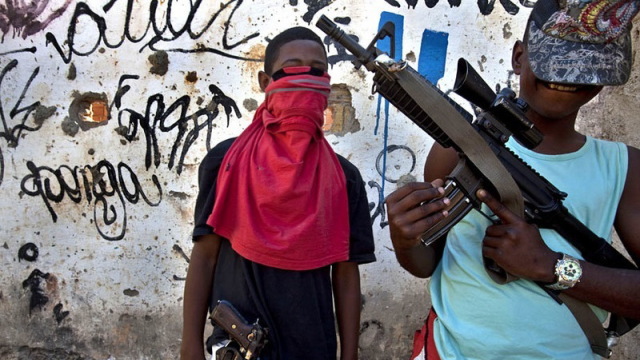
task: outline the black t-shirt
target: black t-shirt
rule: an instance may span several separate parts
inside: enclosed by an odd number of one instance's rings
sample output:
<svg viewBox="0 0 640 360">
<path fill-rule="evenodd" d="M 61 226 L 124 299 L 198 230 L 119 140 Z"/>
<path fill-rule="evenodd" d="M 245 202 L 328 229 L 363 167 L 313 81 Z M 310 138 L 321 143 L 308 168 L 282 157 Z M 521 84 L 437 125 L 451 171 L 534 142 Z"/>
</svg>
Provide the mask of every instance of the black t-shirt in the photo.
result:
<svg viewBox="0 0 640 360">
<path fill-rule="evenodd" d="M 266 360 L 287 360 L 291 359 L 324 360 L 336 358 L 337 343 L 330 272 L 330 266 L 306 271 L 289 271 L 261 265 L 243 258 L 232 249 L 228 240 L 223 239 L 216 267 L 210 302 L 211 310 L 219 300 L 227 300 L 251 323 L 258 320 L 261 325 L 269 329 L 269 343 L 259 358 Z M 373 237 L 367 197 L 363 181 L 357 168 L 347 160 L 337 155 L 345 174 L 349 201 L 350 243 L 349 261 L 361 264 L 375 261 Z M 202 235 L 210 234 L 214 231 L 206 222 L 212 210 L 215 199 L 217 176 L 223 157 L 235 139 L 228 139 L 215 146 L 203 160 L 199 169 L 199 191 L 195 211 L 194 242 Z M 228 337 L 217 328 L 207 342 L 208 347 Z"/>
</svg>

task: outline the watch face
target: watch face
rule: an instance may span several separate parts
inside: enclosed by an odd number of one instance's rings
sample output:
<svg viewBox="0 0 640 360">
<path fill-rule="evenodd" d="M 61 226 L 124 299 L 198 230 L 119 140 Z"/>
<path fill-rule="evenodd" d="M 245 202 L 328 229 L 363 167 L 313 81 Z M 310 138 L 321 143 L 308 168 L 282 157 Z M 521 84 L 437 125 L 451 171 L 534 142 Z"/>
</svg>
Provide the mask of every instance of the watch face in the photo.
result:
<svg viewBox="0 0 640 360">
<path fill-rule="evenodd" d="M 580 279 L 582 274 L 582 270 L 580 265 L 578 261 L 573 259 L 565 259 L 560 262 L 558 269 L 558 275 L 561 281 L 571 282 L 571 283 L 575 282 Z"/>
<path fill-rule="evenodd" d="M 557 282 L 545 286 L 553 290 L 565 290 L 573 287 L 579 282 L 582 275 L 582 267 L 577 259 L 567 254 L 563 254 L 563 257 L 557 261 L 555 268 L 555 274 L 557 277 Z"/>
</svg>

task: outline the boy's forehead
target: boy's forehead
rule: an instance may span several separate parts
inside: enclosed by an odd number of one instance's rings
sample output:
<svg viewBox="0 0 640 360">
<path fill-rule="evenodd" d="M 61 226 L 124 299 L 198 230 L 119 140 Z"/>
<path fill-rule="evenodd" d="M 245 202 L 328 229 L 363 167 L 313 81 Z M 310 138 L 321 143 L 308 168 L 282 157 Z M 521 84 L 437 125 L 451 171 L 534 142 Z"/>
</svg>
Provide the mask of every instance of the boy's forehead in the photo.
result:
<svg viewBox="0 0 640 360">
<path fill-rule="evenodd" d="M 276 62 L 285 61 L 288 59 L 311 58 L 315 58 L 326 63 L 327 59 L 325 51 L 323 46 L 317 42 L 312 40 L 294 40 L 283 44 L 278 50 L 278 53 L 276 58 Z"/>
<path fill-rule="evenodd" d="M 299 39 L 297 40 L 293 40 L 283 44 L 278 51 L 280 55 L 292 53 L 305 53 L 311 51 L 318 52 L 324 54 L 324 46 L 315 41 L 304 39 Z"/>
</svg>

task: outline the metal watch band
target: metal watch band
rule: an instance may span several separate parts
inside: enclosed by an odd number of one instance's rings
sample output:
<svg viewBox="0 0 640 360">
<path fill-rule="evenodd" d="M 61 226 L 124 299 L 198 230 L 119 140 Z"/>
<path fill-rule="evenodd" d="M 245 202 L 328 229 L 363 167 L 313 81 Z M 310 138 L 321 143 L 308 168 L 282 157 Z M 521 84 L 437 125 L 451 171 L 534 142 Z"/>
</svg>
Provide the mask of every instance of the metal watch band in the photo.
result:
<svg viewBox="0 0 640 360">
<path fill-rule="evenodd" d="M 567 254 L 563 254 L 562 258 L 557 261 L 555 267 L 555 273 L 557 280 L 555 283 L 547 285 L 545 286 L 552 290 L 566 290 L 571 288 L 579 282 L 582 275 L 582 268 L 578 259 Z"/>
</svg>

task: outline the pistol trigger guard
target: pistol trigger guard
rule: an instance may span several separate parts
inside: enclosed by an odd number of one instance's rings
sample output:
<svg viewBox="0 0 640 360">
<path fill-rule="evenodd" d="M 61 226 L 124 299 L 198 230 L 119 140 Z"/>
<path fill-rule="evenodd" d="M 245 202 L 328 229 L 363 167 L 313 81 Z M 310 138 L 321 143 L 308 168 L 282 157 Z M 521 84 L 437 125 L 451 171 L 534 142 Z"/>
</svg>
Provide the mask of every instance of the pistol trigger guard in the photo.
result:
<svg viewBox="0 0 640 360">
<path fill-rule="evenodd" d="M 240 360 L 243 358 L 240 352 L 235 348 L 230 346 L 226 346 L 217 350 L 215 354 L 216 358 L 216 360 Z"/>
</svg>

